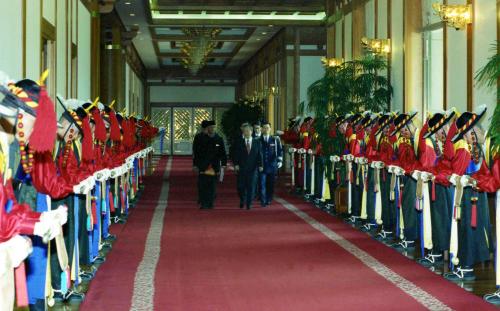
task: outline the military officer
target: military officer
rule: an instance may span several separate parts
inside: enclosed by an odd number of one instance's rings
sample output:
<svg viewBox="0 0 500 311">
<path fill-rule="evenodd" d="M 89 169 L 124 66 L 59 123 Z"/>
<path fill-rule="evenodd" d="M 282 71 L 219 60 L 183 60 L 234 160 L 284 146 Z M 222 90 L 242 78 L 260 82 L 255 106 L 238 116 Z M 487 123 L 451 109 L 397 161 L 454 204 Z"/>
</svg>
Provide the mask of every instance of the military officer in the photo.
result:
<svg viewBox="0 0 500 311">
<path fill-rule="evenodd" d="M 259 174 L 260 178 L 259 182 L 260 184 L 260 198 L 262 207 L 268 206 L 271 202 L 273 197 L 275 180 L 278 169 L 282 167 L 283 159 L 283 148 L 280 140 L 278 136 L 271 136 L 271 126 L 270 122 L 263 122 L 262 127 L 262 133 L 260 140 L 262 146 L 263 162 L 263 171 Z"/>
</svg>

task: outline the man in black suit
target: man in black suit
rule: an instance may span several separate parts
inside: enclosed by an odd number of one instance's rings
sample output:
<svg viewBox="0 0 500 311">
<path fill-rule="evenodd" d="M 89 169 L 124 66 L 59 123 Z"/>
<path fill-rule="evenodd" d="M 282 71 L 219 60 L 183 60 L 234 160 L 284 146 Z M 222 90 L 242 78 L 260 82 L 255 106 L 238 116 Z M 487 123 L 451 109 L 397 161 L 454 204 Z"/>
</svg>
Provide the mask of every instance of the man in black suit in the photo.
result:
<svg viewBox="0 0 500 311">
<path fill-rule="evenodd" d="M 214 206 L 214 202 L 216 194 L 216 186 L 217 176 L 220 172 L 221 168 L 224 169 L 227 161 L 225 148 L 223 140 L 215 131 L 215 121 L 208 121 L 203 123 L 202 122 L 203 131 L 204 133 L 197 137 L 193 147 L 193 170 L 198 173 L 199 204 L 201 209 L 212 209 Z"/>
<path fill-rule="evenodd" d="M 238 175 L 237 185 L 240 198 L 240 208 L 243 208 L 245 204 L 247 209 L 251 209 L 252 202 L 255 194 L 255 186 L 257 182 L 257 173 L 263 171 L 263 162 L 261 145 L 260 141 L 252 137 L 252 126 L 247 123 L 242 124 L 243 132 L 243 137 L 237 141 L 234 150 L 235 154 L 233 160 L 235 170 Z"/>
</svg>

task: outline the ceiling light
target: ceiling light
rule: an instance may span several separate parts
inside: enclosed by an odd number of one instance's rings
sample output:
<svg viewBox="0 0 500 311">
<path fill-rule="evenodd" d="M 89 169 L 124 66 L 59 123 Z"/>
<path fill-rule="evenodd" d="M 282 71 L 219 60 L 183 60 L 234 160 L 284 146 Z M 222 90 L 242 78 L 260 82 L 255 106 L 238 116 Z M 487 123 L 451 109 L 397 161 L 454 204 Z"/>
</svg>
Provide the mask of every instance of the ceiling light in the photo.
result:
<svg viewBox="0 0 500 311">
<path fill-rule="evenodd" d="M 136 15 L 134 13 L 130 13 L 130 17 L 131 15 L 132 17 Z"/>
<path fill-rule="evenodd" d="M 271 24 L 267 26 L 271 28 L 275 26 Z"/>
<path fill-rule="evenodd" d="M 264 35 L 267 35 L 267 32 L 263 32 L 260 34 Z"/>
<path fill-rule="evenodd" d="M 125 2 L 126 5 L 130 5 L 132 3 L 130 2 Z"/>
<path fill-rule="evenodd" d="M 256 41 L 260 41 L 262 39 L 258 38 L 257 37 Z"/>
<path fill-rule="evenodd" d="M 299 15 L 300 12 L 296 12 L 288 14 L 279 15 L 265 14 L 256 14 L 252 11 L 248 11 L 245 15 L 244 13 L 238 14 L 212 13 L 185 13 L 179 10 L 179 14 L 163 13 L 156 9 L 151 9 L 151 15 L 153 19 L 178 20 L 249 20 L 247 19 L 256 20 L 265 20 L 274 22 L 277 21 L 312 21 L 321 22 L 326 17 L 326 13 L 324 11 L 309 15 Z"/>
</svg>

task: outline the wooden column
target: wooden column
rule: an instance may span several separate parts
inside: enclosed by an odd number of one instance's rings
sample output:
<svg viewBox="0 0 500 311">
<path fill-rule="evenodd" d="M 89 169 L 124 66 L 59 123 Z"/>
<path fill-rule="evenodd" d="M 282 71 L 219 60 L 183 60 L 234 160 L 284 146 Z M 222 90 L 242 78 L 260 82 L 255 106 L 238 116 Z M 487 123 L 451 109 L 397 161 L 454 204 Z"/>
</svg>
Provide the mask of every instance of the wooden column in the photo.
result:
<svg viewBox="0 0 500 311">
<path fill-rule="evenodd" d="M 359 58 L 362 54 L 361 39 L 366 34 L 365 27 L 365 1 L 361 0 L 353 0 L 352 5 L 352 55 L 353 59 Z"/>
<path fill-rule="evenodd" d="M 91 66 L 90 70 L 91 74 L 91 94 L 92 100 L 97 97 L 100 93 L 100 47 L 101 43 L 100 42 L 100 27 L 101 29 L 100 20 L 99 5 L 97 0 L 93 0 L 90 5 L 91 7 Z"/>
<path fill-rule="evenodd" d="M 300 103 L 300 30 L 296 27 L 294 30 L 295 39 L 294 44 L 294 53 L 293 62 L 294 66 L 293 79 L 294 83 L 293 84 L 293 116 L 296 116 L 297 114 L 298 107 Z"/>
<path fill-rule="evenodd" d="M 467 33 L 467 110 L 472 112 L 473 108 L 473 86 L 474 82 L 473 63 L 473 24 L 468 24 L 466 29 Z M 467 0 L 467 4 L 472 5 L 472 10 L 474 13 L 474 0 Z"/>
<path fill-rule="evenodd" d="M 404 78 L 404 111 L 410 111 L 414 110 L 418 111 L 422 111 L 423 95 L 423 69 L 422 59 L 423 48 L 421 31 L 422 27 L 422 14 L 415 14 L 415 12 L 422 12 L 422 0 L 413 0 L 404 2 Z"/>
<path fill-rule="evenodd" d="M 332 25 L 327 25 L 326 49 L 326 56 L 327 58 L 331 58 L 335 57 L 335 49 L 336 39 L 335 37 L 336 33 L 335 24 L 330 24 Z M 326 0 L 326 11 L 327 17 L 329 17 L 335 14 L 335 5 L 334 0 Z"/>
<path fill-rule="evenodd" d="M 121 28 L 119 24 L 113 21 L 106 20 L 103 24 L 103 33 L 105 33 L 104 28 L 106 26 L 109 33 L 109 26 L 111 29 L 111 40 L 102 45 L 101 56 L 102 65 L 101 69 L 100 98 L 103 103 L 109 103 L 116 99 L 116 110 L 121 110 L 126 107 L 125 98 L 125 76 L 125 60 L 121 43 Z"/>
</svg>

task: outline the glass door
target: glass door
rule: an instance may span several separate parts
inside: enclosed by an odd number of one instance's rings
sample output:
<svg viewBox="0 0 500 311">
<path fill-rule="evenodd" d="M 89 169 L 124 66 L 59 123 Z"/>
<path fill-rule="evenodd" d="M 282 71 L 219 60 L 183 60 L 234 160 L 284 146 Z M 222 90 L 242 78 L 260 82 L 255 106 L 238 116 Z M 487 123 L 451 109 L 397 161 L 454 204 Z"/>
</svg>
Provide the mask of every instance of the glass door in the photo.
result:
<svg viewBox="0 0 500 311">
<path fill-rule="evenodd" d="M 192 116 L 193 118 L 192 108 L 173 108 L 173 154 L 182 155 L 187 155 L 192 153 L 192 138 L 193 134 L 192 123 Z"/>
<path fill-rule="evenodd" d="M 151 116 L 152 124 L 156 127 L 160 129 L 160 135 L 156 137 L 153 142 L 153 146 L 156 154 L 171 154 L 171 108 L 157 108 L 153 107 L 151 112 Z"/>
</svg>

